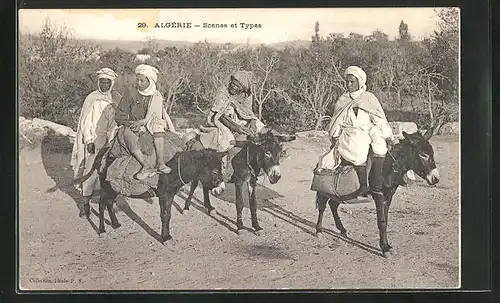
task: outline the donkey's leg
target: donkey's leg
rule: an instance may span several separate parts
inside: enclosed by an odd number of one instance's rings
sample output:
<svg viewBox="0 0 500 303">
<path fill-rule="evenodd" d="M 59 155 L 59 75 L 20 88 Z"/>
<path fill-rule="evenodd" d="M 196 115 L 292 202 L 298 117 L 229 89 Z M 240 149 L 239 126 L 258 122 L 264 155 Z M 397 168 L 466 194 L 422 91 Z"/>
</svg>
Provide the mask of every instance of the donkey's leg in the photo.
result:
<svg viewBox="0 0 500 303">
<path fill-rule="evenodd" d="M 105 233 L 104 216 L 104 212 L 109 198 L 106 194 L 104 190 L 101 193 L 100 199 L 99 202 L 99 234 L 104 233 Z"/>
<path fill-rule="evenodd" d="M 379 236 L 380 240 L 379 244 L 383 254 L 389 251 L 391 248 L 388 243 L 386 229 L 387 231 L 387 218 L 386 214 L 388 210 L 387 200 L 384 195 L 383 179 L 383 175 L 384 157 L 378 156 L 374 156 L 372 159 L 372 167 L 370 173 L 372 197 L 374 199 L 376 207 L 378 228 L 379 230 Z"/>
<path fill-rule="evenodd" d="M 383 202 L 383 209 L 386 225 L 386 229 L 387 231 L 388 218 L 388 214 L 389 210 L 392 200 L 394 194 L 396 190 L 397 189 L 389 189 L 388 191 L 384 190 L 385 202 L 384 204 Z M 388 251 L 392 249 L 392 247 L 389 243 L 387 239 L 387 234 L 386 237 L 386 243 L 387 247 L 386 247 Z"/>
<path fill-rule="evenodd" d="M 182 210 L 189 210 L 189 206 L 190 208 L 192 198 L 197 187 L 199 182 L 198 180 L 194 180 L 196 181 L 192 181 L 190 187 L 190 191 L 186 200 L 185 201 L 184 209 Z"/>
<path fill-rule="evenodd" d="M 171 209 L 173 201 L 174 195 L 170 193 L 164 193 L 159 197 L 160 211 L 160 216 L 162 224 L 161 238 L 163 243 L 173 238 L 171 236 L 170 233 L 169 227 L 171 216 Z"/>
<path fill-rule="evenodd" d="M 252 178 L 247 184 L 248 185 L 249 197 L 249 206 L 251 214 L 252 226 L 256 232 L 257 232 L 263 229 L 258 225 L 257 210 L 257 202 L 255 189 L 256 187 L 256 180 Z"/>
<path fill-rule="evenodd" d="M 387 202 L 382 193 L 371 193 L 375 201 L 377 216 L 377 221 L 379 232 L 379 236 L 380 240 L 379 244 L 383 254 L 389 251 L 392 247 L 388 243 L 387 238 L 387 234 L 386 229 L 387 231 L 386 211 L 384 210 L 388 208 Z"/>
<path fill-rule="evenodd" d="M 107 201 L 107 205 L 106 205 L 110 219 L 111 219 L 111 226 L 115 229 L 121 227 L 121 224 L 119 223 L 115 213 L 114 213 L 113 209 L 113 205 L 115 201 L 114 199 L 110 199 L 108 200 Z"/>
<path fill-rule="evenodd" d="M 384 213 L 386 222 L 388 223 L 388 214 L 390 206 L 392 202 L 393 196 L 395 193 L 396 189 L 391 189 L 385 190 L 384 188 L 384 195 L 386 199 L 385 207 L 384 208 Z"/>
<path fill-rule="evenodd" d="M 105 177 L 100 177 L 101 183 L 101 193 L 106 197 L 105 199 L 105 203 L 111 222 L 111 226 L 115 229 L 120 227 L 121 225 L 118 221 L 116 215 L 113 210 L 113 205 L 115 202 L 117 197 L 117 193 L 112 189 L 110 183 L 106 181 L 103 181 Z"/>
<path fill-rule="evenodd" d="M 332 199 L 330 199 L 329 203 L 333 216 L 335 224 L 337 228 L 340 232 L 342 237 L 347 237 L 347 232 L 342 223 L 340 217 L 338 213 L 338 209 L 340 202 L 336 200 Z"/>
<path fill-rule="evenodd" d="M 211 211 L 213 211 L 215 209 L 211 204 L 210 200 L 209 189 L 204 186 L 203 186 L 204 204 L 204 205 L 207 209 L 208 214 L 210 215 Z"/>
<path fill-rule="evenodd" d="M 318 218 L 316 226 L 316 235 L 319 236 L 322 234 L 323 230 L 322 224 L 323 216 L 326 206 L 328 198 L 325 196 L 317 192 L 316 195 L 316 205 L 318 209 Z"/>
<path fill-rule="evenodd" d="M 90 215 L 90 206 L 91 196 L 86 196 L 88 197 L 83 197 L 83 204 L 79 214 L 80 218 L 85 218 L 89 219 Z"/>
<path fill-rule="evenodd" d="M 242 189 L 244 184 L 243 183 L 245 182 L 238 181 L 236 182 L 235 183 L 235 200 L 237 215 L 236 223 L 237 229 L 238 231 L 242 229 L 243 229 L 242 213 L 243 207 L 243 202 Z"/>
</svg>

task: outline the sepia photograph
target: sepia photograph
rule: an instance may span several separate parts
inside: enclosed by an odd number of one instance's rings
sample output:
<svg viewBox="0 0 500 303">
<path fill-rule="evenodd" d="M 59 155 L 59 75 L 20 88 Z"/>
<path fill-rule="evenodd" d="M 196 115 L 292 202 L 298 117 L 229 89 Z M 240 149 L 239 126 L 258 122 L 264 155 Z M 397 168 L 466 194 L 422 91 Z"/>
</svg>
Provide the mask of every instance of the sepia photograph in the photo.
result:
<svg viewBox="0 0 500 303">
<path fill-rule="evenodd" d="M 19 291 L 106 291 L 281 290 L 453 290 L 461 288 L 460 109 L 460 9 L 456 7 L 384 7 L 376 8 L 156 9 L 19 9 L 18 14 L 17 90 L 18 102 L 18 154 L 17 283 Z"/>
</svg>

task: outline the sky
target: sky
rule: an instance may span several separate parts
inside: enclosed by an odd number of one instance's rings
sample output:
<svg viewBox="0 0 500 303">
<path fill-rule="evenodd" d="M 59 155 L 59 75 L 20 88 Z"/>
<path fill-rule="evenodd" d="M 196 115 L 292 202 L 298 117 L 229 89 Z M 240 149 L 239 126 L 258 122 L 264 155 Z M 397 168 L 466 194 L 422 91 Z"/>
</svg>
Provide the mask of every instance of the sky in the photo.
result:
<svg viewBox="0 0 500 303">
<path fill-rule="evenodd" d="M 417 40 L 427 37 L 437 29 L 438 18 L 434 8 L 341 8 L 243 9 L 123 9 L 119 10 L 93 9 L 55 9 L 19 10 L 19 33 L 39 33 L 46 19 L 59 26 L 66 26 L 76 38 L 89 39 L 132 40 L 144 41 L 150 38 L 165 40 L 198 42 L 203 41 L 218 43 L 273 43 L 294 40 L 309 40 L 314 33 L 314 25 L 317 20 L 320 24 L 320 35 L 325 37 L 332 32 L 348 34 L 354 32 L 366 35 L 377 29 L 387 33 L 391 39 L 396 37 L 401 20 L 408 24 L 410 34 Z M 190 23 L 192 28 L 153 28 L 158 21 L 166 24 L 171 22 Z M 227 28 L 203 28 L 203 23 L 214 24 L 227 24 Z M 241 23 L 261 25 L 260 27 L 246 28 Z M 138 22 L 145 22 L 149 28 L 137 28 Z M 230 28 L 235 22 L 238 28 Z"/>
</svg>

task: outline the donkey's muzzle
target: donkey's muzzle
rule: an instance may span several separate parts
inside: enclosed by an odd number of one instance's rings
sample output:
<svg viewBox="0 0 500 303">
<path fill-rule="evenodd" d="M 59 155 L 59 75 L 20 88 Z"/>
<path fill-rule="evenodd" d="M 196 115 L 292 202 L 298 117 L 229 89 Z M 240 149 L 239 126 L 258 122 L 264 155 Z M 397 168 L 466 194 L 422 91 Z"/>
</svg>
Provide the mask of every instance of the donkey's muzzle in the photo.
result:
<svg viewBox="0 0 500 303">
<path fill-rule="evenodd" d="M 430 171 L 428 175 L 426 176 L 426 180 L 429 185 L 434 185 L 438 183 L 439 181 L 439 173 L 437 168 L 434 168 L 434 169 Z"/>
<path fill-rule="evenodd" d="M 271 184 L 275 184 L 276 183 L 280 180 L 281 176 L 279 165 L 278 167 L 277 165 L 272 167 L 271 168 L 268 173 L 268 177 Z"/>
</svg>

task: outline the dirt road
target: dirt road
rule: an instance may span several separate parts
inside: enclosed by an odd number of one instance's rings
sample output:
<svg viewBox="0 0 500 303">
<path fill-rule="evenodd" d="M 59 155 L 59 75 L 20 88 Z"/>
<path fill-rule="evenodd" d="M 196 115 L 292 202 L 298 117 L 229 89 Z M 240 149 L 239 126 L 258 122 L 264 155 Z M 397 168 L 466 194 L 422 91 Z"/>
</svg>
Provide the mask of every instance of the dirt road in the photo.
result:
<svg viewBox="0 0 500 303">
<path fill-rule="evenodd" d="M 400 188 L 396 194 L 389 213 L 388 237 L 397 254 L 389 259 L 381 257 L 378 248 L 378 232 L 373 202 L 344 206 L 340 215 L 351 240 L 341 238 L 335 228 L 331 212 L 325 213 L 324 225 L 326 232 L 322 240 L 314 236 L 317 213 L 314 203 L 314 192 L 309 190 L 312 172 L 319 154 L 328 144 L 325 139 L 300 138 L 291 144 L 291 157 L 282 164 L 282 179 L 274 186 L 263 180 L 257 194 L 260 203 L 258 213 L 264 232 L 259 237 L 248 230 L 237 236 L 235 228 L 234 188 L 230 185 L 221 199 L 211 198 L 217 212 L 211 216 L 207 215 L 200 202 L 196 200 L 190 212 L 182 214 L 183 199 L 176 196 L 171 225 L 173 241 L 164 247 L 157 240 L 160 229 L 159 207 L 157 199 L 150 201 L 119 198 L 115 208 L 122 227 L 114 230 L 107 224 L 107 233 L 97 236 L 97 203 L 92 203 L 93 213 L 89 221 L 79 218 L 75 200 L 79 195 L 72 189 L 61 186 L 73 176 L 69 166 L 70 148 L 66 142 L 46 138 L 38 148 L 22 150 L 20 154 L 19 248 L 20 256 L 20 284 L 22 289 L 124 290 L 203 289 L 274 289 L 283 288 L 304 289 L 387 288 L 453 288 L 459 286 L 459 145 L 457 136 L 447 137 L 436 137 L 431 140 L 441 176 L 439 185 L 432 188 L 420 180 L 408 188 Z M 243 211 L 244 225 L 250 227 L 250 214 L 247 207 Z M 58 185 L 55 191 L 46 191 Z M 197 197 L 203 196 L 198 188 Z"/>
</svg>

